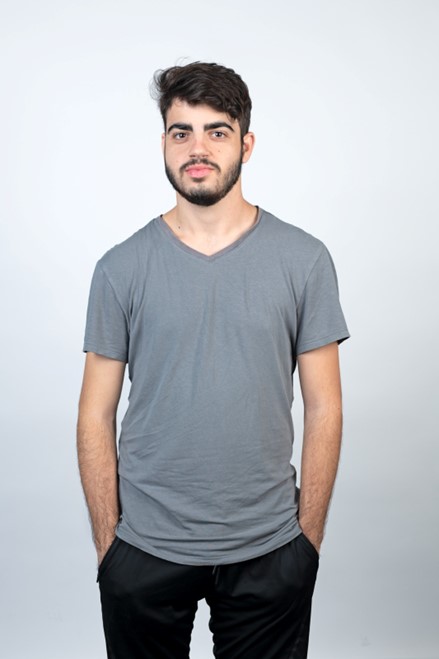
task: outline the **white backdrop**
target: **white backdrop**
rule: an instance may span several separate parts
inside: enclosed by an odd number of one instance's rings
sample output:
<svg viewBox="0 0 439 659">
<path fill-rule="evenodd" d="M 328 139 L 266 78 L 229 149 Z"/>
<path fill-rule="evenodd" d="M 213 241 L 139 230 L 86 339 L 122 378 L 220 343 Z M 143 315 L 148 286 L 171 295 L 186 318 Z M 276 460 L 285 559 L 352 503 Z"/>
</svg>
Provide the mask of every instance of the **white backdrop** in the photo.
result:
<svg viewBox="0 0 439 659">
<path fill-rule="evenodd" d="M 438 612 L 438 359 L 437 355 L 438 305 L 439 2 L 424 0 L 244 1 L 215 3 L 132 0 L 17 0 L 0 4 L 0 139 L 2 307 L 2 393 L 0 655 L 6 659 L 101 659 L 105 657 L 94 554 L 76 466 L 75 425 L 84 358 L 81 351 L 90 278 L 96 261 L 105 251 L 172 206 L 175 195 L 164 177 L 160 148 L 161 119 L 147 89 L 153 73 L 185 58 L 219 62 L 236 69 L 249 85 L 254 105 L 252 127 L 258 139 L 254 153 L 243 174 L 246 198 L 322 239 L 331 251 L 338 270 L 341 299 L 352 336 L 341 348 L 345 409 L 344 449 L 315 591 L 309 659 L 437 659 L 439 655 Z M 196 619 L 191 658 L 212 657 L 207 608 L 201 603 Z M 294 413 L 300 429 L 300 403 Z M 299 463 L 299 441 L 293 462 Z"/>
</svg>

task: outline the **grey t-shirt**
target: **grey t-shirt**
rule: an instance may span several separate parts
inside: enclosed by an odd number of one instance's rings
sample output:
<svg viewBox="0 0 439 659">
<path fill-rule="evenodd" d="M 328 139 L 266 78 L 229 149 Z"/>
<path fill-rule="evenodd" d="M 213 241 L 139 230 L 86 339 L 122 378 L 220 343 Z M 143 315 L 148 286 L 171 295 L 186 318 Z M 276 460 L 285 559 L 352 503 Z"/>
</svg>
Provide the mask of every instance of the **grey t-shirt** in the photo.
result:
<svg viewBox="0 0 439 659">
<path fill-rule="evenodd" d="M 233 563 L 262 555 L 284 545 L 301 532 L 297 519 L 298 501 L 295 470 L 291 463 L 293 440 L 292 416 L 293 380 L 297 354 L 349 337 L 338 297 L 336 273 L 326 246 L 312 236 L 260 209 L 257 222 L 234 243 L 209 257 L 182 243 L 159 216 L 124 241 L 106 252 L 96 265 L 91 285 L 83 350 L 127 362 L 131 384 L 128 409 L 122 421 L 119 443 L 119 484 L 122 515 L 116 534 L 128 543 L 164 559 L 193 566 Z"/>
</svg>

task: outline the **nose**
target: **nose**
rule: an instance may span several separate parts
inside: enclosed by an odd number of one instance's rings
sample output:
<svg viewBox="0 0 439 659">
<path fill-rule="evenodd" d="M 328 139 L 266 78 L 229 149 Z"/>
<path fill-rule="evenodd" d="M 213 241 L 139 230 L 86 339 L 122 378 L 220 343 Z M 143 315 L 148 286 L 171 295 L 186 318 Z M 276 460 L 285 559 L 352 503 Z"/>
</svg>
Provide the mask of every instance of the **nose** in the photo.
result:
<svg viewBox="0 0 439 659">
<path fill-rule="evenodd" d="M 206 141 L 206 137 L 203 133 L 199 134 L 193 133 L 191 142 L 190 147 L 190 157 L 204 157 L 208 155 L 208 147 Z"/>
</svg>

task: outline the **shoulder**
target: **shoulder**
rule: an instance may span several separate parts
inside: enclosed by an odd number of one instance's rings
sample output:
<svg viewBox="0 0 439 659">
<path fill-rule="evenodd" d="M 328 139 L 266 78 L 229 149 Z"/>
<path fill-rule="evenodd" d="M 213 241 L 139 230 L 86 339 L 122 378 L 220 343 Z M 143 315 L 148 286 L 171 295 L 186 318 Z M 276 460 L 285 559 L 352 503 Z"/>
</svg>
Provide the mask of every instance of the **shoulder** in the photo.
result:
<svg viewBox="0 0 439 659">
<path fill-rule="evenodd" d="M 293 258 L 303 263 L 310 263 L 314 262 L 327 250 L 324 244 L 321 240 L 297 226 L 289 222 L 280 219 L 267 211 L 263 210 L 264 226 L 265 233 L 267 238 L 275 243 L 279 254 L 284 254 L 289 258 Z"/>
<path fill-rule="evenodd" d="M 101 257 L 98 262 L 103 271 L 109 276 L 132 271 L 144 260 L 148 250 L 154 239 L 154 233 L 155 218 L 143 226 L 126 239 L 107 250 Z"/>
</svg>

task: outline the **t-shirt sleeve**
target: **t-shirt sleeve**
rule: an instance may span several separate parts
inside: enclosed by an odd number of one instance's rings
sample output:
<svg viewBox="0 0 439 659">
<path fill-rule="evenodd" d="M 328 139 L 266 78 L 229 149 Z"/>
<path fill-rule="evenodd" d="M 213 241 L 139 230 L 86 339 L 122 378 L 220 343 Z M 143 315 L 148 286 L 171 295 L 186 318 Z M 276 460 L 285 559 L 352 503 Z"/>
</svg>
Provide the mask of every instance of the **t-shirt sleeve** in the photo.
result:
<svg viewBox="0 0 439 659">
<path fill-rule="evenodd" d="M 111 358 L 126 362 L 128 361 L 129 334 L 128 317 L 110 282 L 99 261 L 97 262 L 92 278 L 87 309 L 85 335 L 83 347 L 84 352 L 93 352 Z"/>
<path fill-rule="evenodd" d="M 326 247 L 322 245 L 322 249 L 307 279 L 298 307 L 298 328 L 296 340 L 296 355 L 315 349 L 336 341 L 340 343 L 350 336 L 340 304 L 337 277 L 333 261 Z"/>
</svg>

